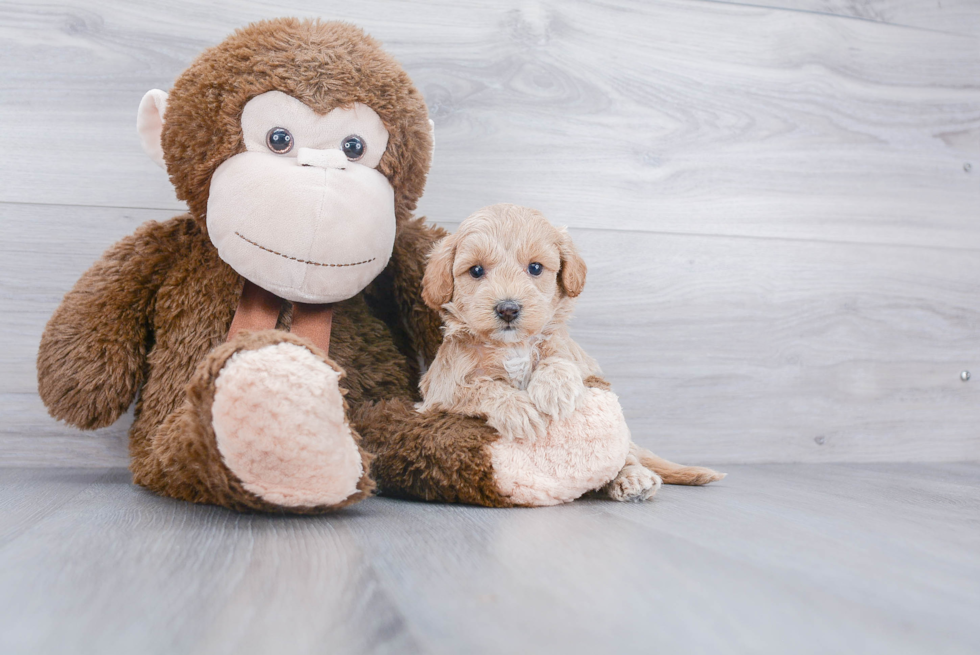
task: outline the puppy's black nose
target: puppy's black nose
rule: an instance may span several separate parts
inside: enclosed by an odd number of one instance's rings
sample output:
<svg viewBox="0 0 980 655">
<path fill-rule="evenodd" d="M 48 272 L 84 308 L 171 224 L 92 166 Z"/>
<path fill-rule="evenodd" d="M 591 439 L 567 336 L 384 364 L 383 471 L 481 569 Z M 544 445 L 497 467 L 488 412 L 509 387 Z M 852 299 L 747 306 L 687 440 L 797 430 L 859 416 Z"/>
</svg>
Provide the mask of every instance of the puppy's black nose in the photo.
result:
<svg viewBox="0 0 980 655">
<path fill-rule="evenodd" d="M 498 317 L 508 323 L 510 323 L 517 319 L 521 309 L 521 306 L 516 302 L 512 300 L 499 302 L 495 307 L 495 312 Z"/>
</svg>

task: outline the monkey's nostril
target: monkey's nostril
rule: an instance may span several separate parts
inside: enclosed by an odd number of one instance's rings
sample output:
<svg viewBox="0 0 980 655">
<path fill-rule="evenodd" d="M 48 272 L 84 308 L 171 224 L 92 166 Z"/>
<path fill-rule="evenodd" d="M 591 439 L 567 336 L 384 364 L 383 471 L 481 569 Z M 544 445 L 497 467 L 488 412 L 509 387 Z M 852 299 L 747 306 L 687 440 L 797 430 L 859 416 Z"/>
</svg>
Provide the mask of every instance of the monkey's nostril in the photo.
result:
<svg viewBox="0 0 980 655">
<path fill-rule="evenodd" d="M 517 302 L 510 300 L 499 302 L 495 307 L 495 312 L 498 317 L 508 323 L 513 322 L 519 315 L 521 307 Z"/>
</svg>

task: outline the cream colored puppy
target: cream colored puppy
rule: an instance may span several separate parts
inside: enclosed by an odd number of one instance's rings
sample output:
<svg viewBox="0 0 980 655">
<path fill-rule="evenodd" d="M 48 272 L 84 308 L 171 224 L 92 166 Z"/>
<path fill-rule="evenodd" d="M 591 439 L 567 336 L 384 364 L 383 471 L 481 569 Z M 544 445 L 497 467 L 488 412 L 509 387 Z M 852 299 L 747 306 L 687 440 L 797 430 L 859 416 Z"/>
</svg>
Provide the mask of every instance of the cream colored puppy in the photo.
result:
<svg viewBox="0 0 980 655">
<path fill-rule="evenodd" d="M 544 435 L 552 419 L 564 419 L 573 414 L 590 388 L 609 389 L 598 365 L 570 336 L 565 325 L 586 281 L 586 266 L 565 230 L 552 226 L 538 211 L 514 205 L 502 204 L 485 207 L 467 218 L 455 233 L 442 241 L 431 255 L 423 282 L 423 298 L 430 307 L 441 309 L 444 322 L 444 340 L 431 367 L 420 380 L 424 400 L 418 411 L 439 409 L 483 418 L 506 439 L 531 442 Z M 679 466 L 632 444 L 623 469 L 603 490 L 616 500 L 646 500 L 665 482 L 679 484 L 705 484 L 725 476 L 707 468 Z"/>
</svg>

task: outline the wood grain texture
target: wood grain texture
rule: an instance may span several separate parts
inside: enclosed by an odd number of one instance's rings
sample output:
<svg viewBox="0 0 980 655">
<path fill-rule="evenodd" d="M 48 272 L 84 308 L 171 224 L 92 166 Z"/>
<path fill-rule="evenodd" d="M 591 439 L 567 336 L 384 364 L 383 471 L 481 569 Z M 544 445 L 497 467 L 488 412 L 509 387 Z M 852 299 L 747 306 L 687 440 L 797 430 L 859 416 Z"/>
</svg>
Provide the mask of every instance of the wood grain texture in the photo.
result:
<svg viewBox="0 0 980 655">
<path fill-rule="evenodd" d="M 687 0 L 654 2 L 430 3 L 284 3 L 275 13 L 335 17 L 361 23 L 401 59 L 426 96 L 437 125 L 437 157 L 424 209 L 439 220 L 458 220 L 485 203 L 508 200 L 539 207 L 573 226 L 979 247 L 980 232 L 969 216 L 980 198 L 980 43 L 974 38 L 816 13 Z M 132 126 L 138 101 L 148 87 L 166 88 L 199 51 L 245 22 L 270 15 L 270 7 L 257 2 L 197 3 L 68 2 L 54 7 L 8 3 L 0 16 L 6 48 L 0 71 L 5 86 L 0 119 L 21 129 L 5 132 L 2 201 L 178 208 L 164 176 L 142 155 Z M 972 176 L 962 169 L 968 161 L 978 169 Z"/>
<path fill-rule="evenodd" d="M 731 2 L 735 4 L 782 9 L 791 11 L 822 14 L 831 16 L 872 22 L 910 29 L 929 30 L 964 36 L 980 37 L 980 7 L 972 0 L 943 0 L 934 4 L 915 0 L 864 0 L 857 2 L 853 0 L 767 0 L 763 3 L 743 2 Z M 728 0 L 705 0 L 710 1 L 730 2 Z"/>
<path fill-rule="evenodd" d="M 0 245 L 0 460 L 9 464 L 115 466 L 125 461 L 121 426 L 85 436 L 48 419 L 36 397 L 34 362 L 40 331 L 62 295 L 105 248 L 146 219 L 165 219 L 181 210 L 165 175 L 142 154 L 134 128 L 135 108 L 147 88 L 167 88 L 198 52 L 249 20 L 288 14 L 351 20 L 365 27 L 402 61 L 425 95 L 437 127 L 436 159 L 420 210 L 450 227 L 479 206 L 504 200 L 539 207 L 556 223 L 570 225 L 592 271 L 573 333 L 600 361 L 620 393 L 637 440 L 667 456 L 696 462 L 980 460 L 978 319 L 980 220 L 980 4 L 967 0 L 922 3 L 911 0 L 773 0 L 765 4 L 695 0 L 587 2 L 283 2 L 69 2 L 50 5 L 11 1 L 0 5 L 0 124 L 0 224 L 6 237 Z M 957 376 L 972 366 L 975 380 L 964 385 Z"/>
<path fill-rule="evenodd" d="M 735 465 L 726 480 L 706 488 L 664 487 L 652 503 L 626 504 L 594 500 L 554 508 L 497 510 L 372 499 L 330 517 L 283 517 L 241 514 L 154 497 L 131 486 L 120 470 L 0 469 L 0 556 L 0 645 L 5 653 L 330 653 L 674 652 L 693 653 L 974 653 L 980 646 L 980 566 L 975 555 L 980 544 L 978 465 L 823 465 Z"/>
</svg>

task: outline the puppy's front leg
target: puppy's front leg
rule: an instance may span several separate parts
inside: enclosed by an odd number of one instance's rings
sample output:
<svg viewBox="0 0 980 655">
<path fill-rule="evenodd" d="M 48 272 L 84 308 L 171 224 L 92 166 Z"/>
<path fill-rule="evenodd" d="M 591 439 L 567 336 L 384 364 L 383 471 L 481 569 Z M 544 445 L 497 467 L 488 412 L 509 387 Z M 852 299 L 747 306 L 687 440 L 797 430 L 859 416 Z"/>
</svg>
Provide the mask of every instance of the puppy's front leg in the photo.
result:
<svg viewBox="0 0 980 655">
<path fill-rule="evenodd" d="M 468 415 L 481 417 L 504 438 L 532 442 L 538 437 L 546 433 L 548 423 L 546 418 L 541 415 L 526 392 L 518 390 L 506 383 L 488 378 L 481 379 L 456 386 L 453 403 L 444 405 L 446 409 Z"/>
<path fill-rule="evenodd" d="M 586 390 L 581 371 L 577 365 L 569 360 L 557 357 L 547 357 L 538 364 L 526 389 L 531 400 L 541 413 L 558 418 L 566 418 L 574 412 L 578 402 Z"/>
<path fill-rule="evenodd" d="M 492 391 L 488 389 L 487 397 L 482 398 L 483 412 L 486 416 L 487 424 L 495 429 L 505 438 L 533 442 L 536 438 L 545 434 L 547 427 L 547 421 L 538 411 L 528 394 L 501 383 L 495 383 Z"/>
</svg>

